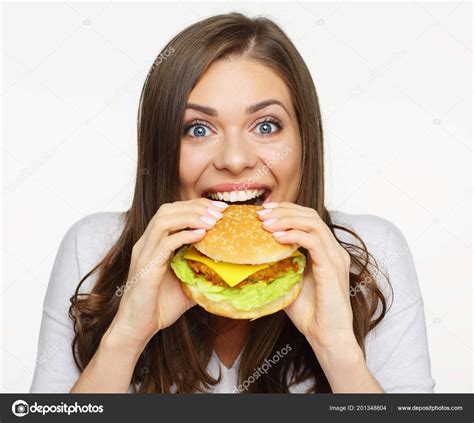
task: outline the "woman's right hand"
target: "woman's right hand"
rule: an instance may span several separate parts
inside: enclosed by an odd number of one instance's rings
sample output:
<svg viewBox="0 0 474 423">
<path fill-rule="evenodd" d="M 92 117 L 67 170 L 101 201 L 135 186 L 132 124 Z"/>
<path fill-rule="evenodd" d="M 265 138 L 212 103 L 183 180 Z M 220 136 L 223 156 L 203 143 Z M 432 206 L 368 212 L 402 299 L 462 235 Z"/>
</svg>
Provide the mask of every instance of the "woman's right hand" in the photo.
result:
<svg viewBox="0 0 474 423">
<path fill-rule="evenodd" d="M 183 293 L 181 283 L 170 269 L 168 264 L 175 250 L 186 244 L 195 243 L 203 238 L 207 229 L 211 229 L 222 215 L 222 211 L 227 207 L 226 203 L 214 201 L 206 198 L 163 204 L 151 220 L 142 236 L 133 247 L 127 283 L 115 293 L 122 297 L 117 313 L 108 331 L 108 336 L 128 345 L 143 350 L 150 339 L 159 331 L 173 324 L 183 313 L 196 304 Z"/>
</svg>

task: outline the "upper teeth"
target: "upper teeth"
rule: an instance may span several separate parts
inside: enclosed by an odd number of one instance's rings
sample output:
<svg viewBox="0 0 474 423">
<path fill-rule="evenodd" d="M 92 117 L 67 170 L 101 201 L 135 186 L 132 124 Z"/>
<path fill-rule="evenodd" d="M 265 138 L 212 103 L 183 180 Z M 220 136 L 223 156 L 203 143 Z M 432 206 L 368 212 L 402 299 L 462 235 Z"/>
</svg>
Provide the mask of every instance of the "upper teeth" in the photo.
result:
<svg viewBox="0 0 474 423">
<path fill-rule="evenodd" d="M 208 196 L 213 199 L 223 201 L 233 202 L 242 201 L 246 201 L 260 196 L 266 191 L 263 189 L 256 190 L 243 190 L 227 192 L 214 192 L 208 193 Z"/>
</svg>

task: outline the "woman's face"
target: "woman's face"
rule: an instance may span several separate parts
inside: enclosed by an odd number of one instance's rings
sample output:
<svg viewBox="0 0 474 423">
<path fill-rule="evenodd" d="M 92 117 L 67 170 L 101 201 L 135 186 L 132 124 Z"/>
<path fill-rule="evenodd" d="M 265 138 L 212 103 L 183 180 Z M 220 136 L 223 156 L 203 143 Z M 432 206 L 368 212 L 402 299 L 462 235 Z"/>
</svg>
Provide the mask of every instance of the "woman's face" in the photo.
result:
<svg viewBox="0 0 474 423">
<path fill-rule="evenodd" d="M 180 158 L 180 196 L 183 201 L 205 196 L 228 202 L 246 201 L 251 204 L 260 204 L 264 201 L 296 201 L 300 176 L 301 148 L 298 125 L 289 92 L 284 82 L 275 72 L 253 60 L 233 57 L 215 62 L 206 72 L 191 93 L 189 97 L 184 119 Z"/>
</svg>

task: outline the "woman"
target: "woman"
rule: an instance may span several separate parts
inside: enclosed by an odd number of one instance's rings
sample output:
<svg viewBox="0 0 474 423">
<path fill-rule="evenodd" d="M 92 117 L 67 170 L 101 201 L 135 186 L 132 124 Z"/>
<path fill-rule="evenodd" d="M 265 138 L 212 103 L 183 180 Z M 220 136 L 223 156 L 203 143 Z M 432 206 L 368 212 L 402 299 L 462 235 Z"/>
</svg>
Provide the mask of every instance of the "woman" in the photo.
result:
<svg viewBox="0 0 474 423">
<path fill-rule="evenodd" d="M 37 368 L 31 391 L 116 392 L 432 392 L 434 383 L 431 377 L 422 301 L 412 259 L 402 233 L 388 221 L 372 216 L 328 212 L 324 204 L 323 137 L 318 98 L 309 72 L 297 50 L 278 26 L 266 18 L 253 19 L 234 13 L 202 20 L 178 34 L 156 60 L 145 81 L 140 102 L 138 122 L 138 165 L 133 203 L 126 213 L 97 213 L 78 222 L 67 232 L 57 257 L 45 301 L 38 355 L 51 344 L 58 347 L 53 359 Z M 260 188 L 267 192 L 260 217 L 264 229 L 272 233 L 279 243 L 298 243 L 309 259 L 301 294 L 290 306 L 274 314 L 252 321 L 228 319 L 211 315 L 187 298 L 168 264 L 175 250 L 186 244 L 197 242 L 213 227 L 228 204 L 204 196 L 212 188 L 221 197 L 247 183 L 249 198 Z M 148 262 L 159 256 L 165 260 L 143 273 Z M 131 278 L 139 279 L 131 288 L 123 289 Z"/>
</svg>

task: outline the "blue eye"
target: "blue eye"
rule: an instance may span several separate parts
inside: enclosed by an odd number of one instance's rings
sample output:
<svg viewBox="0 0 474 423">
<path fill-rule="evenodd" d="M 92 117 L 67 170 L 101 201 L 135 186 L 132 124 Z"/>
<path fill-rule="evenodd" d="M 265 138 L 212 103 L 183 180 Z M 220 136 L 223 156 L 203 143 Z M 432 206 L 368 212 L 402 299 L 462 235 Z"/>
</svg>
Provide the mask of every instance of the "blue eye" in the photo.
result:
<svg viewBox="0 0 474 423">
<path fill-rule="evenodd" d="M 201 138 L 206 137 L 212 135 L 212 129 L 208 124 L 203 121 L 193 120 L 186 126 L 183 131 L 183 135 L 188 137 Z M 263 120 L 263 119 L 255 126 L 254 130 L 257 129 L 259 135 L 264 136 L 268 136 L 272 135 L 282 129 L 283 125 L 278 121 L 268 117 Z"/>
<path fill-rule="evenodd" d="M 186 127 L 185 129 L 185 135 L 196 137 L 203 137 L 208 135 L 210 134 L 205 131 L 210 131 L 210 129 L 206 126 L 202 124 L 196 124 Z"/>
<path fill-rule="evenodd" d="M 270 121 L 265 121 L 260 123 L 255 127 L 257 128 L 260 135 L 270 135 L 282 128 L 281 127 L 278 123 Z"/>
</svg>

